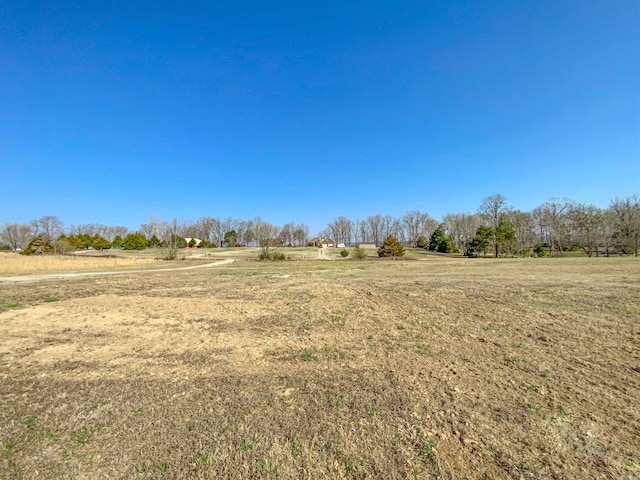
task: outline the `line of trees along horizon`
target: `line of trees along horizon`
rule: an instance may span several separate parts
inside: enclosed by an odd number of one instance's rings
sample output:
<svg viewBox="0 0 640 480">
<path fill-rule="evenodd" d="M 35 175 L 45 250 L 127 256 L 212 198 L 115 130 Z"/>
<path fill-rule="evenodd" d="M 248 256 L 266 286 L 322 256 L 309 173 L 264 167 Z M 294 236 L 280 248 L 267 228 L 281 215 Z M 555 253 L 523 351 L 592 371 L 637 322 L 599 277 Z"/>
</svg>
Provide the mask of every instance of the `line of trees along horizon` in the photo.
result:
<svg viewBox="0 0 640 480">
<path fill-rule="evenodd" d="M 637 194 L 612 200 L 607 209 L 577 202 L 564 198 L 552 198 L 528 213 L 511 207 L 503 195 L 496 194 L 484 198 L 474 213 L 446 213 L 439 222 L 425 211 L 410 210 L 400 217 L 376 214 L 360 219 L 350 219 L 344 216 L 335 217 L 318 233 L 318 237 L 330 237 L 337 245 L 354 246 L 362 242 L 371 242 L 379 246 L 390 234 L 407 247 L 417 247 L 445 253 L 456 252 L 469 256 L 513 256 L 548 255 L 561 256 L 568 250 L 582 250 L 586 256 L 618 254 L 637 255 L 640 243 L 640 200 Z M 260 246 L 263 250 L 279 246 L 305 246 L 310 244 L 309 228 L 305 223 L 290 222 L 280 227 L 256 217 L 250 220 L 204 216 L 195 221 L 174 219 L 169 221 L 153 214 L 135 233 L 125 227 L 96 224 L 72 225 L 67 229 L 57 216 L 44 216 L 29 223 L 5 223 L 0 230 L 0 242 L 5 249 L 17 250 L 31 247 L 31 253 L 63 253 L 70 250 L 88 248 L 100 249 L 114 247 L 136 249 L 151 247 L 191 247 L 184 238 L 197 238 L 207 247 Z"/>
</svg>

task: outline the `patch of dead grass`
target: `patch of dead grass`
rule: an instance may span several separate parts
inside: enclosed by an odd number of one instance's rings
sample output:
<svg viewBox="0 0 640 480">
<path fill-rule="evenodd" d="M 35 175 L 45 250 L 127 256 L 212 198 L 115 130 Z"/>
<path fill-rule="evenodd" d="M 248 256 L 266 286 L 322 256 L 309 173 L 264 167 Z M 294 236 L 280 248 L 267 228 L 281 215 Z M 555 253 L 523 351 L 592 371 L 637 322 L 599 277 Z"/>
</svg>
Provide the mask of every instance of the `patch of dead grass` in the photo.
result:
<svg viewBox="0 0 640 480">
<path fill-rule="evenodd" d="M 116 269 L 126 267 L 138 267 L 153 264 L 158 264 L 157 260 L 149 258 L 128 258 L 113 256 L 98 256 L 92 257 L 76 255 L 64 255 L 27 256 L 16 254 L 0 254 L 0 273 L 7 274 L 57 273 L 75 271 L 94 271 Z"/>
<path fill-rule="evenodd" d="M 633 259 L 542 259 L 491 261 L 428 257 L 424 261 L 354 262 L 244 262 L 213 269 L 59 281 L 54 284 L 4 285 L 1 302 L 21 305 L 0 313 L 0 395 L 0 460 L 8 478 L 59 477 L 66 478 L 183 478 L 631 478 L 639 473 L 639 352 L 639 263 Z"/>
</svg>

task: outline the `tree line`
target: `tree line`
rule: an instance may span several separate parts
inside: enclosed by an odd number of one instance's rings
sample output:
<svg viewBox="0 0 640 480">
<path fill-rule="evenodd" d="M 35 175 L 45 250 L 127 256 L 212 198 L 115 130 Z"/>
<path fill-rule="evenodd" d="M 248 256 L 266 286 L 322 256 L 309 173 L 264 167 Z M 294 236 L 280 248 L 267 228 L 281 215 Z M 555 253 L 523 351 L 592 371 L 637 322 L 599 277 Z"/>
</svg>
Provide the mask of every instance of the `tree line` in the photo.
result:
<svg viewBox="0 0 640 480">
<path fill-rule="evenodd" d="M 400 217 L 373 215 L 361 220 L 353 220 L 340 216 L 329 223 L 322 233 L 345 245 L 363 242 L 372 242 L 380 245 L 383 239 L 391 235 L 404 245 L 410 247 L 418 247 L 440 252 L 458 252 L 468 256 L 487 255 L 496 256 L 561 255 L 568 250 L 581 250 L 588 256 L 618 254 L 637 255 L 640 241 L 640 200 L 636 194 L 612 200 L 606 209 L 561 198 L 553 198 L 527 213 L 509 206 L 505 197 L 499 193 L 483 199 L 475 213 L 448 213 L 438 222 L 426 212 L 413 210 Z"/>
<path fill-rule="evenodd" d="M 640 200 L 637 194 L 612 200 L 607 209 L 562 198 L 553 198 L 528 212 L 513 208 L 500 193 L 484 198 L 474 213 L 446 213 L 439 222 L 425 211 L 411 210 L 399 217 L 377 214 L 361 219 L 351 219 L 339 215 L 318 233 L 318 237 L 329 237 L 337 243 L 352 247 L 366 241 L 381 246 L 389 235 L 406 247 L 417 247 L 439 252 L 456 252 L 469 256 L 514 256 L 547 255 L 560 256 L 570 250 L 581 250 L 588 256 L 619 254 L 637 255 L 640 242 Z M 200 240 L 199 246 L 213 247 L 260 246 L 264 257 L 269 257 L 271 248 L 279 246 L 304 246 L 312 243 L 307 224 L 291 222 L 278 226 L 256 217 L 250 220 L 204 216 L 195 221 L 174 219 L 169 221 L 154 215 L 134 233 L 125 227 L 96 224 L 75 225 L 65 228 L 63 222 L 55 216 L 45 216 L 27 223 L 5 223 L 0 230 L 0 241 L 5 249 L 22 250 L 31 253 L 64 252 L 75 249 L 92 248 L 96 249 L 111 248 L 141 249 L 151 247 L 176 248 L 195 245 L 195 239 Z"/>
</svg>

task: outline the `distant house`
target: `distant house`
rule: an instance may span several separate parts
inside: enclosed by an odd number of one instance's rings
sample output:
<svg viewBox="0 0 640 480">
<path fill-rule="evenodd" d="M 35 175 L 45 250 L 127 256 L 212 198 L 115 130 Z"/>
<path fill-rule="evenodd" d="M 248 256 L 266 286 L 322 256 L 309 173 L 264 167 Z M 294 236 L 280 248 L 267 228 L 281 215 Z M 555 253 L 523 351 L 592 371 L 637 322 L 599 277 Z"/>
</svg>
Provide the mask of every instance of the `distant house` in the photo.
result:
<svg viewBox="0 0 640 480">
<path fill-rule="evenodd" d="M 199 244 L 203 241 L 201 239 L 193 238 L 184 238 L 185 242 L 186 240 L 187 248 L 197 248 L 201 245 Z M 191 247 L 189 246 L 192 240 L 195 244 Z"/>
<path fill-rule="evenodd" d="M 335 243 L 332 239 L 328 238 L 318 238 L 313 241 L 313 245 L 317 247 L 334 247 Z"/>
<path fill-rule="evenodd" d="M 321 246 L 326 247 L 333 247 L 335 246 L 335 242 L 331 239 L 329 238 L 322 239 Z"/>
<path fill-rule="evenodd" d="M 376 243 L 372 242 L 360 242 L 358 245 L 359 248 L 364 248 L 375 249 L 377 248 Z"/>
</svg>

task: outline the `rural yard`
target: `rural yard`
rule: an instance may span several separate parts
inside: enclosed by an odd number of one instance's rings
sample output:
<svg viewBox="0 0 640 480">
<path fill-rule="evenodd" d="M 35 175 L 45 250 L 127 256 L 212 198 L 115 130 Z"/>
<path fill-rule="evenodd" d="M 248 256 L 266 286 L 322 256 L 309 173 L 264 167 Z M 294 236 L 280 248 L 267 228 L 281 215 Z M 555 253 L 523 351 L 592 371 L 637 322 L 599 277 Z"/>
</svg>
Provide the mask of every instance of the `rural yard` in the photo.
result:
<svg viewBox="0 0 640 480">
<path fill-rule="evenodd" d="M 580 258 L 469 259 L 411 251 L 404 260 L 340 260 L 336 250 L 320 261 L 314 248 L 293 250 L 291 261 L 256 262 L 257 249 L 214 249 L 199 258 L 168 262 L 149 257 L 53 259 L 0 254 L 0 478 L 107 478 L 444 479 L 640 479 L 640 262 L 634 257 Z M 102 271 L 112 274 L 69 277 L 34 277 L 51 274 Z M 235 262 L 205 268 L 179 269 L 234 258 Z M 30 274 L 30 281 L 14 281 Z"/>
</svg>

